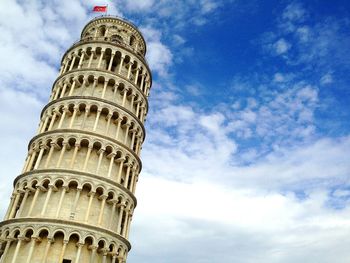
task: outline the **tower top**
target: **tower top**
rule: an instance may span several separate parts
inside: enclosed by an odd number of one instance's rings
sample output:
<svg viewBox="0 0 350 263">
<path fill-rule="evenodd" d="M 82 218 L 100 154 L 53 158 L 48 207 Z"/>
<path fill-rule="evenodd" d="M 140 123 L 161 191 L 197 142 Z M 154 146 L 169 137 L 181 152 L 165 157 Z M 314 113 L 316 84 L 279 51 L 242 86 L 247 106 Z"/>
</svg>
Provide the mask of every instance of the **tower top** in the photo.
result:
<svg viewBox="0 0 350 263">
<path fill-rule="evenodd" d="M 145 40 L 140 31 L 133 23 L 123 18 L 117 16 L 107 15 L 103 15 L 93 19 L 86 24 L 82 31 L 81 36 L 81 40 L 98 40 L 109 41 L 114 43 L 125 47 L 131 49 L 138 54 L 144 57 L 146 53 L 146 44 Z"/>
</svg>

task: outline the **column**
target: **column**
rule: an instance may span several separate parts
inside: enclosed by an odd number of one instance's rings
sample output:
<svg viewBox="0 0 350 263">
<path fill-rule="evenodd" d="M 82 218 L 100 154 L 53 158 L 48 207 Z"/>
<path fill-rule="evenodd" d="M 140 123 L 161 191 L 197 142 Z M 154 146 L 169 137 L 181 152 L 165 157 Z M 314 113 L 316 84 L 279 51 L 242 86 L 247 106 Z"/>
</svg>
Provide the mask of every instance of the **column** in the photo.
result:
<svg viewBox="0 0 350 263">
<path fill-rule="evenodd" d="M 127 188 L 129 179 L 130 172 L 132 165 L 128 164 L 127 165 L 127 169 L 125 177 L 124 186 L 126 188 Z"/>
<path fill-rule="evenodd" d="M 1 263 L 5 262 L 7 255 L 9 249 L 11 244 L 12 240 L 8 239 L 3 253 L 0 259 L 0 263 Z"/>
<path fill-rule="evenodd" d="M 130 79 L 131 75 L 131 71 L 133 63 L 130 61 L 129 64 L 128 72 L 127 77 L 127 79 L 131 80 Z"/>
<path fill-rule="evenodd" d="M 75 260 L 75 263 L 79 263 L 81 251 L 81 247 L 82 248 L 84 244 L 80 243 L 78 243 L 76 244 L 77 248 L 77 252 Z"/>
<path fill-rule="evenodd" d="M 85 123 L 88 116 L 90 110 L 90 106 L 86 106 L 85 111 L 85 112 L 82 123 L 81 128 L 82 129 L 84 129 Z"/>
<path fill-rule="evenodd" d="M 127 95 L 128 89 L 126 88 L 124 88 L 123 92 L 123 96 L 122 105 L 124 108 L 125 104 Z"/>
<path fill-rule="evenodd" d="M 48 253 L 50 249 L 52 242 L 53 244 L 53 240 L 52 238 L 48 238 L 44 253 L 44 256 L 41 262 L 42 263 L 46 263 L 48 255 Z"/>
<path fill-rule="evenodd" d="M 132 93 L 131 96 L 130 108 L 133 112 L 134 106 L 134 102 L 136 95 L 135 93 Z"/>
<path fill-rule="evenodd" d="M 70 219 L 74 219 L 75 215 L 76 208 L 80 197 L 81 191 L 82 189 L 81 188 L 77 188 L 76 191 L 77 191 L 76 194 L 74 202 L 72 208 L 70 216 Z"/>
<path fill-rule="evenodd" d="M 53 125 L 58 114 L 58 113 L 55 109 L 49 125 L 48 130 L 49 131 L 52 129 Z"/>
<path fill-rule="evenodd" d="M 17 209 L 18 203 L 20 199 L 21 195 L 20 191 L 19 193 L 18 191 L 15 195 L 15 200 L 12 206 L 11 211 L 9 215 L 9 218 L 7 219 L 12 219 L 14 216 Z"/>
<path fill-rule="evenodd" d="M 64 82 L 63 88 L 61 92 L 60 97 L 61 99 L 63 97 L 66 91 L 67 85 L 69 84 L 65 83 Z"/>
<path fill-rule="evenodd" d="M 69 167 L 71 170 L 74 166 L 75 161 L 77 154 L 78 150 L 80 149 L 80 145 L 79 143 L 75 143 L 75 146 L 72 158 L 71 157 L 71 161 Z"/>
<path fill-rule="evenodd" d="M 122 120 L 122 118 L 118 117 L 116 120 L 117 124 L 116 135 L 115 136 L 115 140 L 118 140 L 120 128 Z"/>
<path fill-rule="evenodd" d="M 85 50 L 83 50 L 79 61 L 78 68 L 79 70 L 82 66 L 82 65 L 84 58 L 85 54 Z"/>
<path fill-rule="evenodd" d="M 105 52 L 105 50 L 102 50 L 101 53 L 98 64 L 97 69 L 100 69 L 102 60 Z"/>
<path fill-rule="evenodd" d="M 89 216 L 92 203 L 95 193 L 96 192 L 90 191 L 88 195 L 89 195 L 89 201 L 87 210 L 85 215 L 84 222 L 88 222 L 88 220 Z"/>
<path fill-rule="evenodd" d="M 70 189 L 69 188 L 68 186 L 62 186 L 62 190 L 60 198 L 57 209 L 55 217 L 58 218 L 60 214 L 60 212 L 63 202 L 66 192 Z"/>
<path fill-rule="evenodd" d="M 102 93 L 101 96 L 101 98 L 104 98 L 106 90 L 108 84 L 108 80 L 105 80 Z"/>
<path fill-rule="evenodd" d="M 27 188 L 26 188 L 24 196 L 21 203 L 20 207 L 18 211 L 18 217 L 21 217 L 22 216 L 22 212 L 26 204 L 27 199 L 30 192 L 31 191 Z"/>
<path fill-rule="evenodd" d="M 93 148 L 93 146 L 89 145 L 88 148 L 87 154 L 85 159 L 82 171 L 85 172 L 87 167 L 91 152 Z"/>
<path fill-rule="evenodd" d="M 75 105 L 73 109 L 74 109 L 73 112 L 71 120 L 69 126 L 69 128 L 72 128 L 75 118 L 79 110 L 79 106 L 77 105 Z"/>
<path fill-rule="evenodd" d="M 140 75 L 142 76 L 141 81 L 140 88 L 143 92 L 143 88 L 145 77 L 147 75 L 144 74 Z"/>
<path fill-rule="evenodd" d="M 107 123 L 105 133 L 105 135 L 108 135 L 110 126 L 110 122 L 113 115 L 112 113 L 109 113 L 106 118 L 107 118 Z"/>
<path fill-rule="evenodd" d="M 138 115 L 140 106 L 142 102 L 142 100 L 138 100 L 137 103 L 136 109 L 135 114 L 136 112 L 136 117 L 140 117 Z"/>
<path fill-rule="evenodd" d="M 140 120 L 143 124 L 144 120 L 144 116 L 145 118 L 144 114 L 145 106 L 142 106 L 141 108 L 140 119 Z"/>
<path fill-rule="evenodd" d="M 129 237 L 130 230 L 130 226 L 132 219 L 132 214 L 130 214 L 128 218 L 126 229 L 126 235 L 125 236 L 127 240 Z"/>
<path fill-rule="evenodd" d="M 100 169 L 101 164 L 105 149 L 101 148 L 98 152 L 99 156 L 98 162 L 95 173 L 98 174 Z"/>
<path fill-rule="evenodd" d="M 124 210 L 125 206 L 124 204 L 121 204 L 118 217 L 117 229 L 117 233 L 120 234 L 121 234 L 121 226 L 123 215 Z"/>
<path fill-rule="evenodd" d="M 31 237 L 30 246 L 27 258 L 26 263 L 31 263 L 31 260 L 35 245 L 38 240 L 38 238 L 36 237 Z"/>
<path fill-rule="evenodd" d="M 42 158 L 44 151 L 48 148 L 44 145 L 41 145 L 40 148 L 39 154 L 33 169 L 37 169 L 39 166 L 42 159 Z"/>
<path fill-rule="evenodd" d="M 91 96 L 95 95 L 94 94 L 94 93 L 97 83 L 98 80 L 96 76 L 94 79 L 94 80 L 92 88 Z"/>
<path fill-rule="evenodd" d="M 93 50 L 91 50 L 91 55 L 90 55 L 88 64 L 87 68 L 90 68 L 91 66 L 92 61 L 94 56 L 95 51 Z"/>
<path fill-rule="evenodd" d="M 96 114 L 95 123 L 94 121 L 93 131 L 96 131 L 97 126 L 101 112 L 101 109 L 98 109 Z"/>
<path fill-rule="evenodd" d="M 99 212 L 98 223 L 96 223 L 100 226 L 102 221 L 104 209 L 105 207 L 106 200 L 108 196 L 104 195 L 101 195 L 99 198 L 101 201 L 102 199 L 101 203 L 100 214 Z"/>
<path fill-rule="evenodd" d="M 137 85 L 139 74 L 140 68 L 137 68 L 135 78 L 134 84 Z"/>
<path fill-rule="evenodd" d="M 122 233 L 121 235 L 124 237 L 126 237 L 127 224 L 129 219 L 129 215 L 128 211 L 126 211 L 124 220 L 123 224 Z"/>
<path fill-rule="evenodd" d="M 46 116 L 46 117 L 43 124 L 41 128 L 38 132 L 39 133 L 44 132 L 46 128 L 49 118 L 49 116 Z"/>
<path fill-rule="evenodd" d="M 32 152 L 30 150 L 27 155 L 27 157 L 24 164 L 22 171 L 22 173 L 26 173 L 25 172 L 27 169 L 27 167 L 32 156 Z"/>
<path fill-rule="evenodd" d="M 133 187 L 135 178 L 136 176 L 136 168 L 133 168 L 131 175 L 131 181 L 129 189 L 132 193 L 132 191 Z"/>
<path fill-rule="evenodd" d="M 8 220 L 9 218 L 9 216 L 11 212 L 15 198 L 16 198 L 16 189 L 14 189 L 11 196 L 10 200 L 10 204 L 9 205 L 6 213 L 4 217 L 4 220 Z"/>
<path fill-rule="evenodd" d="M 103 256 L 102 263 L 107 263 L 107 258 L 108 250 L 107 249 L 103 249 L 102 254 L 103 252 Z"/>
<path fill-rule="evenodd" d="M 56 168 L 59 168 L 61 164 L 64 154 L 67 148 L 68 143 L 66 142 L 61 143 L 63 144 L 63 146 L 61 150 L 59 158 L 57 163 Z"/>
<path fill-rule="evenodd" d="M 49 187 L 48 185 L 49 189 L 46 195 L 46 198 L 41 212 L 41 216 L 44 216 L 46 211 L 47 206 L 49 201 L 54 187 L 53 185 L 49 185 Z"/>
<path fill-rule="evenodd" d="M 26 167 L 26 172 L 31 170 L 33 166 L 33 163 L 35 159 L 37 150 L 35 147 L 33 150 L 32 148 L 31 158 L 29 162 L 27 169 Z"/>
<path fill-rule="evenodd" d="M 68 110 L 69 109 L 65 106 L 63 109 L 63 114 L 62 112 L 61 116 L 57 129 L 60 129 L 63 123 L 65 117 Z"/>
<path fill-rule="evenodd" d="M 136 129 L 132 129 L 130 132 L 132 133 L 132 136 L 130 145 L 130 149 L 133 149 L 134 141 L 135 143 L 135 138 L 137 130 Z"/>
<path fill-rule="evenodd" d="M 137 173 L 134 177 L 133 188 L 132 186 L 131 192 L 134 193 L 136 192 L 136 186 L 138 181 L 138 177 Z"/>
<path fill-rule="evenodd" d="M 55 89 L 55 95 L 53 99 L 54 100 L 58 99 L 60 92 L 60 90 L 62 86 L 61 82 L 59 85 L 58 83 Z"/>
<path fill-rule="evenodd" d="M 118 201 L 116 200 L 112 200 L 110 201 L 112 204 L 112 212 L 109 220 L 108 227 L 110 229 L 112 229 L 113 220 L 115 219 L 116 208 L 117 204 Z"/>
<path fill-rule="evenodd" d="M 59 148 L 60 150 L 60 148 L 55 142 L 51 142 L 50 144 L 50 148 L 47 159 L 46 160 L 44 167 L 46 169 L 48 166 L 50 162 L 53 152 L 55 148 Z"/>
<path fill-rule="evenodd" d="M 118 74 L 121 74 L 121 72 L 123 64 L 125 58 L 122 54 L 121 57 L 121 58 L 118 71 Z"/>
<path fill-rule="evenodd" d="M 69 71 L 72 70 L 76 59 L 76 55 L 74 53 L 73 56 L 72 62 L 70 66 Z"/>
<path fill-rule="evenodd" d="M 73 82 L 70 88 L 70 90 L 68 96 L 72 96 L 73 93 L 75 88 L 77 79 L 74 77 L 73 80 Z"/>
<path fill-rule="evenodd" d="M 14 254 L 12 258 L 12 261 L 10 262 L 15 263 L 19 252 L 20 246 L 21 248 L 22 241 L 26 240 L 25 239 L 25 237 L 18 237 L 17 244 L 15 249 Z"/>
<path fill-rule="evenodd" d="M 58 262 L 58 263 L 62 263 L 64 256 L 67 245 L 69 241 L 67 240 L 63 240 L 63 244 L 60 255 Z"/>
<path fill-rule="evenodd" d="M 110 178 L 111 177 L 114 161 L 114 159 L 116 154 L 114 153 L 110 153 L 107 157 L 111 158 L 110 159 L 110 162 L 108 170 L 107 178 Z"/>
<path fill-rule="evenodd" d="M 64 63 L 64 65 L 65 65 L 62 73 L 65 73 L 68 67 L 69 61 L 69 59 L 67 58 Z"/>
<path fill-rule="evenodd" d="M 136 138 L 136 146 L 134 150 L 136 154 L 138 154 L 138 150 L 140 141 L 141 139 L 141 135 L 137 135 Z"/>
<path fill-rule="evenodd" d="M 124 138 L 124 142 L 122 143 L 126 144 L 129 134 L 129 130 L 131 125 L 130 123 L 127 123 L 122 126 L 126 126 L 125 137 Z"/>
<path fill-rule="evenodd" d="M 27 217 L 30 217 L 32 212 L 37 200 L 39 193 L 42 189 L 41 190 L 41 186 L 36 186 L 36 188 L 32 202 L 28 212 Z"/>
<path fill-rule="evenodd" d="M 90 262 L 88 263 L 95 263 L 96 252 L 98 247 L 96 246 L 91 245 L 89 248 L 91 249 L 91 250 Z"/>
<path fill-rule="evenodd" d="M 120 161 L 119 171 L 118 172 L 117 179 L 117 183 L 120 183 L 122 171 L 123 169 L 124 163 L 126 159 L 122 157 L 123 158 L 119 158 L 118 161 Z"/>
<path fill-rule="evenodd" d="M 112 100 L 115 101 L 116 100 L 116 96 L 118 88 L 119 85 L 116 83 L 113 88 L 113 96 Z"/>
<path fill-rule="evenodd" d="M 111 70 L 113 61 L 116 53 L 114 51 L 111 55 L 111 57 L 108 68 L 109 72 Z"/>
</svg>

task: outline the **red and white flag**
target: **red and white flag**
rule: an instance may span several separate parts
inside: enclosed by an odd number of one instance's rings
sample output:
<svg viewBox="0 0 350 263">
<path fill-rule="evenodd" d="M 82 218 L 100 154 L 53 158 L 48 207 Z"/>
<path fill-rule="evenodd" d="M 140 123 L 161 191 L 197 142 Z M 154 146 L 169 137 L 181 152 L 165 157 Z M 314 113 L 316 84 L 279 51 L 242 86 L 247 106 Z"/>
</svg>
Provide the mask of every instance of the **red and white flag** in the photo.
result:
<svg viewBox="0 0 350 263">
<path fill-rule="evenodd" d="M 94 6 L 93 8 L 93 12 L 107 12 L 107 6 Z"/>
</svg>

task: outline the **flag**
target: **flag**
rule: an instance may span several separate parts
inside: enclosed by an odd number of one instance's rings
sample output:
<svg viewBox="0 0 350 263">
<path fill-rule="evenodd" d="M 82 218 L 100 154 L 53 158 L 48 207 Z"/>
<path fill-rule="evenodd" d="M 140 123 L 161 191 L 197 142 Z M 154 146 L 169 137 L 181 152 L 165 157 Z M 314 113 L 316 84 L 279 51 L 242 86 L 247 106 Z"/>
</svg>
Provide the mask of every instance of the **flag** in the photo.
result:
<svg viewBox="0 0 350 263">
<path fill-rule="evenodd" d="M 107 6 L 94 6 L 93 8 L 93 12 L 106 12 L 107 10 Z"/>
</svg>

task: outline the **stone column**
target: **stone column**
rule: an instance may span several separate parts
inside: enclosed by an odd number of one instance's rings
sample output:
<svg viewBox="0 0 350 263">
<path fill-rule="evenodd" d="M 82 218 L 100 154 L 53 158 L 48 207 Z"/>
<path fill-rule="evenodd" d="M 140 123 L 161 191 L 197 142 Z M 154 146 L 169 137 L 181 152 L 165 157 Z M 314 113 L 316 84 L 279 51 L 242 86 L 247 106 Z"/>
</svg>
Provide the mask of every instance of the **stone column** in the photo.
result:
<svg viewBox="0 0 350 263">
<path fill-rule="evenodd" d="M 137 68 L 135 78 L 134 84 L 137 85 L 139 75 L 140 69 L 141 68 Z"/>
<path fill-rule="evenodd" d="M 128 72 L 127 77 L 127 79 L 131 80 L 130 79 L 131 75 L 131 71 L 133 64 L 134 63 L 130 61 L 129 64 Z"/>
<path fill-rule="evenodd" d="M 79 106 L 77 105 L 75 105 L 73 109 L 74 109 L 73 112 L 69 126 L 69 128 L 72 128 L 74 121 L 76 116 L 79 111 Z"/>
<path fill-rule="evenodd" d="M 50 184 L 48 187 L 49 187 L 49 189 L 46 195 L 46 199 L 45 199 L 43 207 L 41 212 L 41 216 L 44 216 L 46 211 L 47 206 L 51 196 L 52 192 L 55 187 L 55 186 Z"/>
<path fill-rule="evenodd" d="M 61 149 L 60 155 L 57 163 L 56 168 L 59 168 L 61 164 L 63 157 L 68 145 L 68 142 L 63 142 L 62 145 L 63 143 L 63 147 Z"/>
<path fill-rule="evenodd" d="M 9 215 L 8 219 L 12 219 L 14 216 L 16 212 L 17 208 L 21 195 L 20 191 L 18 191 L 15 195 L 15 199 L 11 209 L 11 211 Z"/>
<path fill-rule="evenodd" d="M 91 245 L 90 248 L 91 250 L 90 263 L 95 263 L 96 261 L 95 262 L 96 252 L 98 247 L 96 246 Z"/>
<path fill-rule="evenodd" d="M 106 200 L 108 196 L 106 195 L 101 195 L 99 198 L 101 201 L 102 199 L 101 204 L 100 211 L 97 224 L 100 226 L 102 222 L 102 219 L 105 206 Z"/>
<path fill-rule="evenodd" d="M 1 263 L 5 262 L 7 255 L 9 249 L 12 242 L 12 240 L 8 239 L 7 240 L 6 245 L 3 253 L 0 259 L 0 263 Z"/>
<path fill-rule="evenodd" d="M 87 153 L 84 163 L 82 171 L 83 171 L 85 172 L 87 167 L 91 152 L 93 148 L 93 146 L 89 144 Z"/>
<path fill-rule="evenodd" d="M 36 242 L 39 241 L 39 238 L 35 237 L 31 237 L 30 246 L 27 258 L 26 263 L 31 263 L 31 260 L 32 256 L 35 246 Z"/>
<path fill-rule="evenodd" d="M 31 205 L 28 212 L 27 216 L 28 218 L 31 214 L 35 205 L 36 201 L 40 191 L 40 187 L 38 186 L 36 186 L 36 188 L 33 198 Z"/>
<path fill-rule="evenodd" d="M 27 199 L 30 192 L 30 191 L 27 187 L 25 190 L 25 193 L 21 203 L 21 205 L 18 211 L 18 217 L 21 217 L 22 216 L 22 212 L 26 204 Z"/>
<path fill-rule="evenodd" d="M 122 120 L 123 119 L 119 117 L 115 120 L 117 123 L 116 133 L 115 136 L 115 140 L 118 140 L 120 128 Z"/>
<path fill-rule="evenodd" d="M 69 241 L 67 240 L 63 240 L 63 244 L 60 255 L 58 262 L 58 263 L 62 263 L 64 256 L 67 245 Z"/>
<path fill-rule="evenodd" d="M 125 135 L 124 140 L 124 142 L 122 142 L 126 145 L 128 137 L 129 137 L 129 131 L 131 124 L 129 123 L 125 123 L 127 124 L 122 125 L 126 127 Z"/>
<path fill-rule="evenodd" d="M 102 93 L 101 96 L 101 98 L 104 98 L 106 91 L 108 83 L 108 82 L 109 81 L 105 80 Z"/>
<path fill-rule="evenodd" d="M 69 71 L 71 71 L 72 70 L 76 59 L 76 56 L 73 52 L 73 57 L 72 62 L 70 66 Z"/>
<path fill-rule="evenodd" d="M 54 149 L 56 148 L 60 149 L 60 145 L 59 147 L 55 142 L 51 142 L 50 145 L 50 149 L 45 163 L 44 168 L 46 169 L 48 166 L 50 162 Z"/>
<path fill-rule="evenodd" d="M 119 73 L 120 75 L 122 70 L 123 64 L 125 58 L 122 54 L 121 58 L 118 71 L 118 75 Z"/>
<path fill-rule="evenodd" d="M 98 109 L 96 115 L 96 117 L 93 128 L 93 131 L 96 131 L 97 126 L 100 116 L 102 109 Z"/>
<path fill-rule="evenodd" d="M 14 255 L 13 255 L 11 263 L 15 263 L 16 262 L 19 251 L 20 248 L 23 241 L 27 239 L 24 237 L 18 237 L 17 242 L 16 249 L 15 247 Z"/>
<path fill-rule="evenodd" d="M 87 209 L 84 220 L 85 223 L 89 221 L 88 220 L 89 216 L 92 203 L 95 193 L 94 191 L 90 191 L 88 195 L 89 195 L 89 201 Z"/>
<path fill-rule="evenodd" d="M 52 238 L 48 238 L 44 253 L 43 259 L 42 259 L 41 263 L 47 263 L 47 259 L 50 248 L 52 243 L 53 243 L 53 239 Z"/>
<path fill-rule="evenodd" d="M 91 68 L 91 64 L 94 56 L 95 50 L 91 50 L 91 55 L 90 55 L 88 64 L 87 68 Z"/>
<path fill-rule="evenodd" d="M 73 93 L 76 85 L 76 82 L 77 80 L 75 76 L 73 79 L 73 82 L 70 88 L 70 90 L 68 96 L 72 96 Z"/>
<path fill-rule="evenodd" d="M 107 122 L 106 126 L 105 135 L 108 135 L 110 126 L 111 119 L 113 115 L 112 113 L 109 113 L 106 118 L 107 118 Z"/>
<path fill-rule="evenodd" d="M 75 260 L 75 263 L 79 263 L 81 252 L 81 250 L 84 244 L 80 243 L 78 243 L 76 244 L 77 248 L 77 252 Z"/>
<path fill-rule="evenodd" d="M 105 149 L 102 148 L 98 151 L 99 157 L 95 173 L 98 174 L 99 172 L 102 160 L 105 150 Z"/>
<path fill-rule="evenodd" d="M 82 65 L 84 58 L 85 54 L 85 50 L 82 51 L 82 52 L 78 66 L 78 70 L 79 69 L 83 66 Z"/>
<path fill-rule="evenodd" d="M 117 175 L 117 179 L 116 182 L 119 183 L 120 183 L 122 172 L 124 164 L 124 163 L 126 159 L 122 157 L 123 158 L 119 158 L 118 160 L 120 163 L 119 170 Z"/>
<path fill-rule="evenodd" d="M 108 67 L 109 72 L 111 70 L 113 61 L 116 53 L 114 51 L 111 55 L 111 57 Z"/>
<path fill-rule="evenodd" d="M 102 60 L 105 52 L 106 51 L 102 49 L 98 64 L 97 68 L 100 69 L 101 67 Z"/>
<path fill-rule="evenodd" d="M 81 194 L 82 189 L 81 188 L 77 188 L 77 190 L 74 202 L 72 208 L 70 215 L 70 219 L 74 219 L 75 217 L 76 208 Z"/>
<path fill-rule="evenodd" d="M 125 205 L 123 204 L 121 204 L 119 212 L 117 227 L 117 233 L 120 234 L 121 234 L 121 227 L 123 215 L 125 207 Z"/>
<path fill-rule="evenodd" d="M 66 192 L 68 192 L 69 188 L 68 186 L 62 186 L 62 190 L 60 198 L 57 209 L 55 217 L 58 218 L 60 214 L 60 212 L 63 202 Z"/>
<path fill-rule="evenodd" d="M 107 175 L 107 178 L 110 178 L 111 177 L 114 161 L 114 159 L 116 154 L 114 153 L 110 153 L 107 157 L 111 158 L 110 159 L 110 162 Z"/>
<path fill-rule="evenodd" d="M 75 146 L 72 158 L 71 157 L 71 161 L 69 167 L 71 170 L 74 166 L 75 161 L 77 154 L 78 150 L 80 149 L 80 145 L 79 143 L 75 143 Z"/>
</svg>

